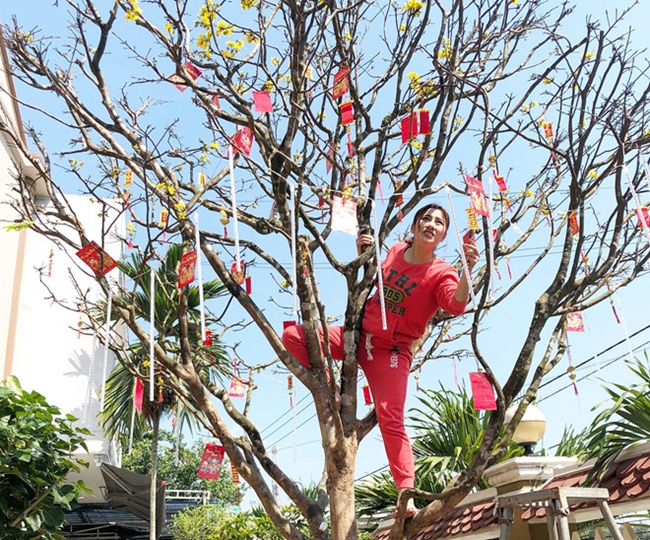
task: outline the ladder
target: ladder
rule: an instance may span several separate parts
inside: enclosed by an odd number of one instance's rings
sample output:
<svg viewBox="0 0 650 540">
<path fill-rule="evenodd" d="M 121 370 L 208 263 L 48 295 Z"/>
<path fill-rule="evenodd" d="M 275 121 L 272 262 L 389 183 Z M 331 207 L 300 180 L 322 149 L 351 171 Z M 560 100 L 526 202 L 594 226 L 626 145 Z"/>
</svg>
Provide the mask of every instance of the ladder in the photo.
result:
<svg viewBox="0 0 650 540">
<path fill-rule="evenodd" d="M 496 509 L 500 524 L 500 540 L 509 540 L 510 527 L 514 520 L 514 507 L 545 507 L 548 530 L 550 540 L 570 540 L 569 523 L 570 504 L 596 502 L 611 534 L 613 540 L 625 540 L 618 528 L 607 502 L 609 495 L 608 489 L 599 488 L 556 487 L 517 494 L 497 496 Z"/>
</svg>

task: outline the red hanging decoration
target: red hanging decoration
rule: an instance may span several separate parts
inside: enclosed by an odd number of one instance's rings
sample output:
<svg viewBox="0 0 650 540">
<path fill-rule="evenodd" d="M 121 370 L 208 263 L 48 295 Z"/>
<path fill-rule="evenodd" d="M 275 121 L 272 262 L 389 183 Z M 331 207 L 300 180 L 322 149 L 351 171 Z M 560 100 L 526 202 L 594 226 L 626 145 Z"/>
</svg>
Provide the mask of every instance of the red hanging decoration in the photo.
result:
<svg viewBox="0 0 650 540">
<path fill-rule="evenodd" d="M 472 206 L 477 214 L 486 217 L 490 217 L 490 211 L 482 183 L 479 179 L 466 175 L 465 179 L 469 194 Z"/>
<path fill-rule="evenodd" d="M 370 389 L 368 385 L 363 385 L 362 389 L 364 398 L 365 405 L 372 405 L 373 401 Z"/>
<path fill-rule="evenodd" d="M 334 76 L 334 81 L 332 91 L 332 96 L 335 100 L 339 98 L 345 94 L 349 91 L 349 69 L 347 66 L 343 66 Z"/>
<path fill-rule="evenodd" d="M 196 250 L 191 250 L 191 251 L 184 253 L 181 257 L 179 265 L 178 278 L 178 288 L 181 289 L 194 281 L 197 258 L 197 254 Z"/>
<path fill-rule="evenodd" d="M 240 261 L 239 269 L 236 261 L 232 263 L 231 270 L 231 274 L 234 280 L 238 285 L 242 285 L 246 278 L 245 264 L 244 261 Z"/>
<path fill-rule="evenodd" d="M 552 123 L 548 121 L 543 121 L 542 126 L 544 133 L 545 138 L 549 139 L 549 140 L 554 138 L 553 128 Z"/>
<path fill-rule="evenodd" d="M 254 137 L 252 129 L 247 126 L 244 126 L 239 129 L 231 139 L 231 142 L 235 150 L 242 152 L 247 156 L 251 155 L 250 154 Z"/>
<path fill-rule="evenodd" d="M 478 372 L 470 372 L 470 381 L 475 410 L 496 410 L 497 406 L 496 399 L 494 395 L 494 389 L 491 381 L 485 372 L 480 371 Z"/>
<path fill-rule="evenodd" d="M 220 104 L 219 96 L 215 94 L 211 97 L 211 101 L 215 106 L 217 109 L 221 109 Z"/>
<path fill-rule="evenodd" d="M 569 222 L 571 233 L 573 236 L 577 235 L 580 231 L 580 229 L 577 216 L 577 212 L 575 210 L 571 210 L 569 214 Z"/>
<path fill-rule="evenodd" d="M 401 138 L 402 144 L 407 143 L 418 135 L 418 114 L 412 113 L 405 117 L 401 121 Z"/>
<path fill-rule="evenodd" d="M 210 443 L 207 443 L 205 447 L 197 475 L 198 477 L 217 481 L 219 476 L 225 452 L 224 446 Z"/>
<path fill-rule="evenodd" d="M 252 292 L 252 281 L 251 276 L 246 276 L 245 281 L 245 289 L 247 294 L 250 295 Z"/>
<path fill-rule="evenodd" d="M 256 112 L 264 113 L 268 113 L 272 112 L 272 107 L 271 96 L 269 91 L 254 91 L 252 92 L 254 104 Z"/>
<path fill-rule="evenodd" d="M 340 104 L 340 108 L 341 124 L 346 125 L 352 123 L 354 120 L 353 101 L 347 101 Z"/>
<path fill-rule="evenodd" d="M 567 313 L 567 331 L 574 332 L 584 332 L 585 330 L 583 319 L 582 315 L 580 311 L 576 311 Z"/>
<path fill-rule="evenodd" d="M 239 398 L 243 398 L 245 395 L 246 386 L 244 382 L 236 375 L 234 375 L 231 380 L 229 391 L 228 393 L 229 397 Z"/>
<path fill-rule="evenodd" d="M 174 84 L 174 85 L 179 91 L 184 92 L 187 88 L 186 84 L 182 77 L 176 74 L 172 74 L 166 79 Z M 201 71 L 189 62 L 185 62 L 182 66 L 192 80 L 196 80 L 201 74 Z"/>
<path fill-rule="evenodd" d="M 466 211 L 468 219 L 469 229 L 472 231 L 476 232 L 480 231 L 480 227 L 478 223 L 476 212 L 473 207 L 468 207 Z"/>
<path fill-rule="evenodd" d="M 144 383 L 141 379 L 136 377 L 135 381 L 134 402 L 135 409 L 140 413 L 142 413 L 142 409 L 144 394 Z"/>
<path fill-rule="evenodd" d="M 129 169 L 130 170 L 125 171 L 124 184 L 125 186 L 129 186 L 133 184 L 133 171 Z"/>
<path fill-rule="evenodd" d="M 431 133 L 429 111 L 426 109 L 420 109 L 416 112 L 418 119 L 418 133 L 423 135 L 427 135 Z"/>
<path fill-rule="evenodd" d="M 93 240 L 78 251 L 76 253 L 93 271 L 97 276 L 103 276 L 111 270 L 117 267 L 118 263 L 97 244 Z"/>
<path fill-rule="evenodd" d="M 494 177 L 497 184 L 500 192 L 507 192 L 507 187 L 503 176 L 495 174 Z"/>
<path fill-rule="evenodd" d="M 212 346 L 213 344 L 212 331 L 206 328 L 203 343 L 206 346 Z"/>
</svg>

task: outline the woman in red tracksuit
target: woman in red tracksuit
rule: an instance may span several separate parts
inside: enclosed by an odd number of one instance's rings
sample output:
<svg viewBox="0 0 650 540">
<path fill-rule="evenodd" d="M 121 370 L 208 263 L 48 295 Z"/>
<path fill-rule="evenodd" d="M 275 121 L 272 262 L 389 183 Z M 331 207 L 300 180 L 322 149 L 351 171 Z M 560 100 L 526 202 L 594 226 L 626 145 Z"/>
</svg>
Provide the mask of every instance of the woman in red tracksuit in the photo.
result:
<svg viewBox="0 0 650 540">
<path fill-rule="evenodd" d="M 413 343 L 423 335 L 427 323 L 440 308 L 455 316 L 463 313 L 469 298 L 469 286 L 465 273 L 460 276 L 454 267 L 436 256 L 435 248 L 446 237 L 449 225 L 449 216 L 446 210 L 437 204 L 428 204 L 416 212 L 411 228 L 412 238 L 391 247 L 382 266 L 387 329 L 383 329 L 379 296 L 377 292 L 367 301 L 364 310 L 357 356 L 359 365 L 363 369 L 373 396 L 378 422 L 383 439 L 391 472 L 398 490 L 414 487 L 414 466 L 411 445 L 404 425 L 404 409 L 413 351 Z M 286 328 L 282 339 L 288 351 L 305 367 L 310 368 L 304 329 L 300 324 Z M 343 359 L 343 327 L 329 327 L 330 352 L 334 359 Z M 478 248 L 473 239 L 465 240 L 463 247 L 470 275 L 479 258 Z M 356 239 L 359 254 L 365 247 L 373 244 L 373 236 L 361 232 Z M 411 498 L 407 512 L 407 518 L 416 512 Z"/>
</svg>

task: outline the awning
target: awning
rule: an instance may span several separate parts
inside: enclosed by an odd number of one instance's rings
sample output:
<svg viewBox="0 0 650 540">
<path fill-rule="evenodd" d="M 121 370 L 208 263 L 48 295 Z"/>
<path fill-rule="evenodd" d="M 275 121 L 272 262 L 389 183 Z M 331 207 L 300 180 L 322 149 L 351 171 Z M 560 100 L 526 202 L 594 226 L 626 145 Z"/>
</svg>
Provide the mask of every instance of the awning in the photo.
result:
<svg viewBox="0 0 650 540">
<path fill-rule="evenodd" d="M 150 492 L 151 480 L 149 476 L 132 472 L 102 462 L 100 469 L 104 478 L 106 489 L 106 496 L 108 504 L 113 509 L 129 513 L 148 521 L 150 516 Z M 165 497 L 165 482 L 159 481 L 156 488 L 156 538 L 159 537 L 166 520 Z"/>
</svg>

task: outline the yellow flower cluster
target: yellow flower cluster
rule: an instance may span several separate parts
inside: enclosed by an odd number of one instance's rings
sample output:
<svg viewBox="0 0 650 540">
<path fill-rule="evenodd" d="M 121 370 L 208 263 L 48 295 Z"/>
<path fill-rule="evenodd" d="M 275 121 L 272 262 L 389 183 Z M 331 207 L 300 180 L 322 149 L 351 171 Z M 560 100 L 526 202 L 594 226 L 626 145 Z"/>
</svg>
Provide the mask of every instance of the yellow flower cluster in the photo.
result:
<svg viewBox="0 0 650 540">
<path fill-rule="evenodd" d="M 219 21 L 217 24 L 217 36 L 227 36 L 231 35 L 235 27 L 232 25 L 224 21 Z"/>
<path fill-rule="evenodd" d="M 242 9 L 247 10 L 252 8 L 257 7 L 258 3 L 259 3 L 258 0 L 241 0 L 241 5 Z"/>
<path fill-rule="evenodd" d="M 403 6 L 402 9 L 407 12 L 412 14 L 415 16 L 419 16 L 421 11 L 425 4 L 420 0 L 407 0 Z"/>
<path fill-rule="evenodd" d="M 594 52 L 592 51 L 587 51 L 583 56 L 583 57 L 585 60 L 589 60 L 593 58 L 594 54 Z"/>
<path fill-rule="evenodd" d="M 210 28 L 218 13 L 218 7 L 213 0 L 207 0 L 205 5 L 200 8 L 199 13 L 199 18 L 196 24 L 206 28 Z"/>
<path fill-rule="evenodd" d="M 597 179 L 598 177 L 598 173 L 594 170 L 593 169 L 589 171 L 588 176 L 591 179 Z"/>
<path fill-rule="evenodd" d="M 438 58 L 442 60 L 447 60 L 452 58 L 454 53 L 453 48 L 449 39 L 445 38 L 443 40 L 443 45 L 442 49 L 438 51 Z"/>
<path fill-rule="evenodd" d="M 137 21 L 142 11 L 138 4 L 138 0 L 129 0 L 130 9 L 127 10 L 125 16 L 126 20 L 131 21 Z"/>
<path fill-rule="evenodd" d="M 156 189 L 163 191 L 168 191 L 169 195 L 173 195 L 175 192 L 174 186 L 168 185 L 164 182 L 163 182 L 156 184 Z"/>
<path fill-rule="evenodd" d="M 259 39 L 257 35 L 251 31 L 247 31 L 245 34 L 245 38 L 247 42 L 247 43 L 254 44 L 258 43 Z"/>
<path fill-rule="evenodd" d="M 420 75 L 413 71 L 409 72 L 406 77 L 410 80 L 410 84 L 411 88 L 415 91 L 418 91 L 420 87 Z"/>
<path fill-rule="evenodd" d="M 207 58 L 209 58 L 212 56 L 212 52 L 210 46 L 211 41 L 213 37 L 212 30 L 208 29 L 205 33 L 198 35 L 197 40 L 197 47 L 202 50 L 202 54 Z"/>
</svg>

